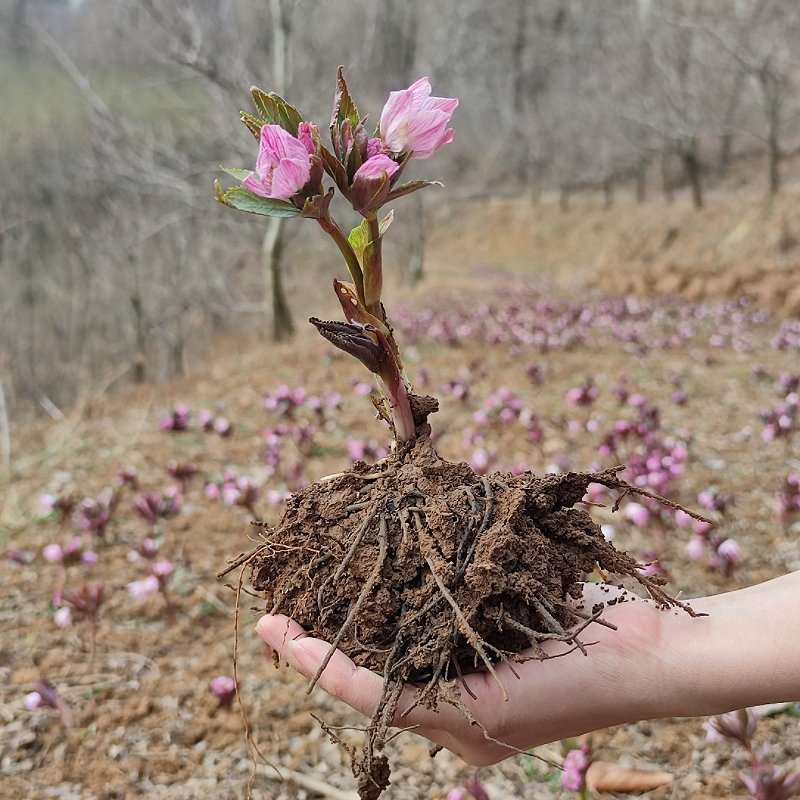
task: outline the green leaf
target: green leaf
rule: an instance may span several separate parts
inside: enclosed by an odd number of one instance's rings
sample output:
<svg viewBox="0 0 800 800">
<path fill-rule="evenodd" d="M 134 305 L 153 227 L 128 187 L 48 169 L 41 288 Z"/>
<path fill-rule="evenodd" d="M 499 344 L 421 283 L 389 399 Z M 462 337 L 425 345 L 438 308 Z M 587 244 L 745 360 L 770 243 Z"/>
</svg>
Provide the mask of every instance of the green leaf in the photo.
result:
<svg viewBox="0 0 800 800">
<path fill-rule="evenodd" d="M 264 124 L 264 122 L 245 112 L 240 112 L 240 117 L 242 121 L 248 128 L 257 140 L 260 140 L 261 129 Z"/>
<path fill-rule="evenodd" d="M 350 232 L 348 239 L 350 244 L 357 256 L 363 271 L 364 257 L 364 252 L 369 240 L 369 231 L 368 222 L 365 218 L 361 223 Z"/>
<path fill-rule="evenodd" d="M 251 87 L 251 93 L 256 107 L 266 123 L 280 126 L 294 136 L 297 136 L 299 124 L 303 121 L 302 115 L 296 109 L 275 93 L 265 93 L 256 87 Z"/>
<path fill-rule="evenodd" d="M 281 217 L 293 217 L 300 216 L 302 212 L 288 201 L 261 197 L 240 186 L 234 187 L 223 192 L 218 182 L 215 180 L 215 191 L 216 199 L 221 203 L 235 209 L 259 215 Z"/>
<path fill-rule="evenodd" d="M 337 77 L 333 110 L 331 121 L 331 127 L 340 125 L 344 119 L 349 119 L 351 123 L 352 129 L 354 132 L 360 121 L 359 113 L 349 93 L 346 82 L 343 75 L 343 67 L 339 66 L 337 73 Z"/>
<path fill-rule="evenodd" d="M 443 183 L 439 181 L 430 181 L 416 180 L 401 185 L 390 191 L 384 201 L 384 203 L 393 201 L 398 198 L 409 194 L 426 187 L 431 186 L 435 186 L 444 187 Z"/>
<path fill-rule="evenodd" d="M 221 167 L 222 170 L 236 179 L 242 181 L 250 175 L 253 171 L 248 169 L 232 168 Z"/>
</svg>

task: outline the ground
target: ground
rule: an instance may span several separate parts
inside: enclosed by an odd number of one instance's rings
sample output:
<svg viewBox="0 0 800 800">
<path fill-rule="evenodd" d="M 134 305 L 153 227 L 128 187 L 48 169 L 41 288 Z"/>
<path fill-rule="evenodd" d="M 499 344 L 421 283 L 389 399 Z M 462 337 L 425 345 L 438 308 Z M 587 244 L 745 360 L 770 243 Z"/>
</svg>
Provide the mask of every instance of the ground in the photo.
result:
<svg viewBox="0 0 800 800">
<path fill-rule="evenodd" d="M 264 487 L 254 506 L 259 518 L 275 522 L 280 511 L 277 494 L 346 467 L 354 450 L 387 446 L 389 434 L 370 409 L 367 372 L 308 330 L 291 343 L 276 345 L 253 336 L 224 339 L 188 376 L 160 386 L 143 385 L 87 398 L 58 421 L 42 420 L 13 428 L 14 470 L 0 479 L 0 546 L 30 563 L 2 560 L 4 648 L 0 656 L 0 792 L 4 797 L 113 798 L 244 798 L 252 769 L 238 703 L 226 711 L 208 687 L 211 679 L 232 673 L 235 573 L 220 581 L 214 577 L 227 560 L 250 548 L 254 534 L 247 509 L 210 498 L 204 489 L 230 469 Z M 686 445 L 683 473 L 671 483 L 672 498 L 700 510 L 698 494 L 713 487 L 733 500 L 720 516 L 719 530 L 738 543 L 742 556 L 731 577 L 683 550 L 694 534 L 668 520 L 637 527 L 608 506 L 591 508 L 596 520 L 615 529 L 615 544 L 644 560 L 657 551 L 673 592 L 689 597 L 727 591 L 800 569 L 799 515 L 777 519 L 774 497 L 791 471 L 800 471 L 797 432 L 765 442 L 760 411 L 787 401 L 777 378 L 800 373 L 790 308 L 765 294 L 747 305 L 738 292 L 705 281 L 703 292 L 690 300 L 680 279 L 666 298 L 656 276 L 692 267 L 690 244 L 670 266 L 658 253 L 681 243 L 681 232 L 701 225 L 682 199 L 672 207 L 651 202 L 650 215 L 630 204 L 604 212 L 597 202 L 565 212 L 505 200 L 443 216 L 429 236 L 428 280 L 414 290 L 390 288 L 388 306 L 414 387 L 439 397 L 443 408 L 431 420 L 442 456 L 502 469 L 586 469 L 614 462 L 599 448 L 616 421 L 635 418 L 637 408 L 620 394 L 639 395 L 660 413 L 660 426 L 650 426 L 667 449 Z M 243 595 L 239 615 L 238 672 L 244 709 L 263 754 L 271 764 L 315 779 L 351 798 L 353 786 L 346 758 L 323 734 L 309 711 L 335 725 L 359 724 L 355 714 L 317 689 L 308 697 L 302 678 L 265 660 L 253 626 L 260 612 L 258 600 Z M 647 795 L 656 798 L 747 797 L 736 771 L 747 767 L 743 752 L 731 743 L 707 745 L 701 719 L 643 722 L 596 733 L 592 743 L 600 759 L 670 771 L 674 783 Z M 495 767 L 475 770 L 445 751 L 430 759 L 427 743 L 407 733 L 391 743 L 392 783 L 386 798 L 443 798 L 466 778 L 478 774 L 492 799 L 565 797 L 556 772 L 518 755 Z M 39 509 L 42 494 L 94 498 L 125 468 L 136 471 L 141 489 L 124 488 L 103 536 L 89 543 L 99 561 L 67 567 L 65 593 L 104 579 L 108 590 L 93 640 L 87 620 L 62 629 L 54 621 L 53 595 L 63 579 L 61 567 L 42 558 L 45 545 L 69 542 L 80 530 Z M 173 619 L 161 594 L 134 600 L 127 586 L 147 575 L 147 565 L 128 556 L 150 529 L 133 507 L 134 498 L 176 483 L 166 470 L 170 460 L 197 465 L 177 515 L 157 520 L 153 534 L 162 557 L 177 567 L 166 583 Z M 779 235 L 792 222 L 788 200 L 778 214 L 758 216 L 756 203 L 709 213 L 703 247 L 720 252 L 741 218 L 756 219 L 737 241 L 760 235 L 765 253 L 753 270 L 793 271 L 793 245 Z M 791 705 L 762 720 L 756 740 L 770 741 L 776 765 L 800 769 L 800 727 Z M 72 712 L 73 726 L 65 731 L 54 709 L 27 710 L 22 699 L 41 678 L 51 682 Z M 280 780 L 275 770 L 261 764 L 251 786 L 255 798 L 315 797 L 315 790 Z M 323 399 L 338 391 L 342 407 L 315 410 L 304 400 L 287 416 L 263 403 L 283 385 Z M 196 417 L 203 408 L 231 420 L 231 437 L 200 429 Z M 192 414 L 186 431 L 162 431 L 160 421 L 181 402 Z M 591 381 L 599 392 L 588 405 L 569 405 L 565 395 Z M 652 258 L 635 261 L 623 242 L 661 242 Z M 693 269 L 703 277 L 723 268 L 728 254 L 710 265 L 698 257 Z M 559 763 L 563 755 L 558 742 L 536 752 Z M 273 431 L 272 472 L 263 433 Z M 732 267 L 747 276 L 747 250 Z M 635 455 L 634 443 L 621 446 L 619 457 Z"/>
</svg>

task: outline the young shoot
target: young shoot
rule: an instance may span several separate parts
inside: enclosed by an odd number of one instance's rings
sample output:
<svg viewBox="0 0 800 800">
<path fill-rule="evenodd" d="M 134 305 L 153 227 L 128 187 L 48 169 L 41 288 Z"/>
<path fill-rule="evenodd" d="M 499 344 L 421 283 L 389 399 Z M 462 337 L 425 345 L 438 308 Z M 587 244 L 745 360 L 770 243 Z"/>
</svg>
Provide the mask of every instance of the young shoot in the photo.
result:
<svg viewBox="0 0 800 800">
<path fill-rule="evenodd" d="M 383 279 L 382 240 L 393 219 L 393 210 L 381 217 L 380 209 L 392 201 L 438 182 L 418 180 L 400 184 L 401 176 L 409 159 L 426 159 L 453 138 L 453 129 L 447 126 L 459 100 L 432 96 L 428 78 L 420 79 L 407 89 L 390 93 L 373 136 L 366 134 L 366 118 L 360 115 L 350 95 L 340 67 L 337 77 L 330 128 L 331 150 L 321 143 L 320 130 L 278 95 L 251 89 L 259 117 L 242 112 L 242 120 L 260 143 L 254 171 L 233 168 L 224 170 L 243 183 L 224 192 L 215 182 L 217 200 L 233 208 L 260 215 L 314 219 L 333 240 L 345 260 L 352 281 L 334 281 L 334 289 L 347 321 L 310 320 L 329 342 L 361 361 L 375 376 L 381 397 L 374 402 L 379 413 L 390 425 L 397 442 L 414 440 L 416 426 L 409 383 L 382 301 Z M 331 214 L 329 206 L 337 190 L 363 219 L 347 236 Z M 326 174 L 334 185 L 325 190 L 322 182 Z"/>
</svg>

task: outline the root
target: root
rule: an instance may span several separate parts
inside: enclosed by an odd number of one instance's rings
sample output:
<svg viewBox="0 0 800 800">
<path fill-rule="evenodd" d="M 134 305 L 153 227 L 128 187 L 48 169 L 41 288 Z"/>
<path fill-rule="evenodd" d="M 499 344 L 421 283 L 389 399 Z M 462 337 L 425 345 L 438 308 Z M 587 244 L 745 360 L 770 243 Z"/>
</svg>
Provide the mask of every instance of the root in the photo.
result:
<svg viewBox="0 0 800 800">
<path fill-rule="evenodd" d="M 367 741 L 360 751 L 340 739 L 335 729 L 320 722 L 324 731 L 349 753 L 361 800 L 375 800 L 388 784 L 389 768 L 384 750 L 393 721 L 406 719 L 418 707 L 435 710 L 442 701 L 454 706 L 491 741 L 514 752 L 521 752 L 492 737 L 461 701 L 475 696 L 464 674 L 474 671 L 488 673 L 506 702 L 508 673 L 519 677 L 516 664 L 586 652 L 592 643 L 581 639 L 593 623 L 617 629 L 601 617 L 604 609 L 573 608 L 564 592 L 594 566 L 616 576 L 635 578 L 660 609 L 678 607 L 697 617 L 689 606 L 670 597 L 663 589 L 664 580 L 643 575 L 632 558 L 614 550 L 585 511 L 576 507 L 590 482 L 621 492 L 630 493 L 655 499 L 676 510 L 681 506 L 619 480 L 620 467 L 596 473 L 537 476 L 476 476 L 464 464 L 454 465 L 439 460 L 423 435 L 416 442 L 400 448 L 381 464 L 331 476 L 326 487 L 313 486 L 294 495 L 279 526 L 266 530 L 257 548 L 237 558 L 221 575 L 249 562 L 255 588 L 262 593 L 273 613 L 285 613 L 331 644 L 306 689 L 311 693 L 339 647 L 358 664 L 382 675 L 380 700 L 364 732 Z M 400 700 L 408 683 L 419 686 L 408 706 L 399 714 Z M 544 642 L 563 642 L 562 652 L 547 654 Z"/>
<path fill-rule="evenodd" d="M 356 601 L 351 607 L 349 613 L 321 664 L 312 678 L 306 693 L 310 694 L 353 621 L 356 615 L 373 588 L 383 568 L 387 552 L 388 528 L 385 515 L 381 515 L 378 559 L 368 579 Z"/>
<path fill-rule="evenodd" d="M 426 557 L 426 561 L 441 593 L 450 604 L 460 625 L 461 631 L 467 638 L 469 642 L 481 658 L 488 671 L 495 681 L 500 689 L 504 700 L 508 701 L 508 694 L 493 665 L 486 653 L 484 647 L 485 643 L 481 637 L 472 629 L 462 611 L 436 572 L 430 557 Z"/>
</svg>

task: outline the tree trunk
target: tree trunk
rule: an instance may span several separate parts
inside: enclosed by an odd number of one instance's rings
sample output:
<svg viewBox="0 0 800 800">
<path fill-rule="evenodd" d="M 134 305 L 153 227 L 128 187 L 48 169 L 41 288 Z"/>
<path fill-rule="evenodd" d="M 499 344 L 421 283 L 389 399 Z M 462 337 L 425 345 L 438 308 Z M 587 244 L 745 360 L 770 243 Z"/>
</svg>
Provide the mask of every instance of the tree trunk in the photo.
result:
<svg viewBox="0 0 800 800">
<path fill-rule="evenodd" d="M 780 106 L 777 92 L 769 93 L 765 91 L 765 96 L 768 100 L 767 111 L 767 119 L 768 129 L 767 133 L 768 153 L 769 187 L 769 197 L 776 195 L 780 188 L 780 172 L 779 167 L 781 156 L 779 140 Z"/>
<path fill-rule="evenodd" d="M 692 193 L 693 203 L 696 208 L 701 208 L 703 204 L 701 173 L 700 164 L 693 147 L 691 150 L 684 151 L 681 155 L 687 175 L 692 188 Z"/>
<path fill-rule="evenodd" d="M 411 242 L 409 258 L 409 278 L 411 286 L 414 286 L 423 279 L 424 233 L 424 219 L 422 199 L 418 191 L 414 198 L 411 219 Z"/>
<path fill-rule="evenodd" d="M 604 209 L 612 208 L 614 200 L 614 180 L 613 175 L 607 175 L 602 182 L 604 197 Z"/>
<path fill-rule="evenodd" d="M 283 285 L 281 265 L 284 241 L 283 230 L 284 218 L 272 217 L 268 222 L 262 245 L 262 272 L 266 295 L 266 286 L 271 287 L 271 313 L 269 300 L 264 303 L 267 319 L 271 316 L 273 336 L 276 341 L 282 341 L 291 337 L 295 331 Z M 269 0 L 273 26 L 273 83 L 276 93 L 285 98 L 291 79 L 291 49 L 292 17 L 296 0 Z"/>
<path fill-rule="evenodd" d="M 11 451 L 10 428 L 8 412 L 3 389 L 2 382 L 0 380 L 0 465 L 4 471 L 9 470 L 11 463 Z"/>
<path fill-rule="evenodd" d="M 570 187 L 565 184 L 560 185 L 559 200 L 559 207 L 562 212 L 565 212 L 569 210 Z"/>
<path fill-rule="evenodd" d="M 643 204 L 646 200 L 647 184 L 646 180 L 647 176 L 647 160 L 644 156 L 640 155 L 637 161 L 635 175 L 636 199 L 638 204 Z"/>
<path fill-rule="evenodd" d="M 144 383 L 146 379 L 146 360 L 145 356 L 146 336 L 146 331 L 141 297 L 137 294 L 130 296 L 130 301 L 134 315 L 135 340 L 134 367 L 134 381 L 137 383 Z"/>
<path fill-rule="evenodd" d="M 283 286 L 282 273 L 282 261 L 284 238 L 284 218 L 272 217 L 268 222 L 262 246 L 262 267 L 264 286 L 271 285 L 271 313 L 273 338 L 277 341 L 284 341 L 290 338 L 294 332 L 294 325 Z M 265 308 L 270 306 L 268 299 L 265 303 Z"/>
<path fill-rule="evenodd" d="M 660 163 L 662 183 L 662 190 L 667 203 L 672 203 L 674 198 L 673 193 L 673 186 L 670 168 L 670 152 L 666 149 L 662 151 Z"/>
</svg>

